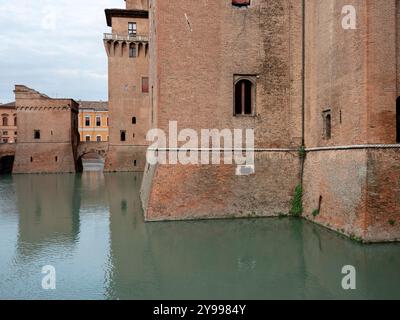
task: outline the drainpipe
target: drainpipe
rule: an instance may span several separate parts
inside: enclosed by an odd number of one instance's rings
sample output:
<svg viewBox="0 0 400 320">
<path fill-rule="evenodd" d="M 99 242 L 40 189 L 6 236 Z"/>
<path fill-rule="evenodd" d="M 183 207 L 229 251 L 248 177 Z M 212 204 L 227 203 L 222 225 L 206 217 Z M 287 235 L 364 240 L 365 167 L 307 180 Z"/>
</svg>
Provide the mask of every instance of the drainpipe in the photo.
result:
<svg viewBox="0 0 400 320">
<path fill-rule="evenodd" d="M 305 28 L 306 30 L 305 23 L 305 0 L 302 0 L 302 147 L 305 147 L 305 95 Z"/>
<path fill-rule="evenodd" d="M 302 0 L 302 108 L 302 115 L 301 113 L 302 121 L 302 130 L 301 134 L 302 138 L 300 155 L 301 157 L 301 173 L 300 171 L 301 177 L 301 186 L 303 187 L 304 170 L 305 154 L 305 64 L 306 66 L 305 57 L 305 51 L 306 53 L 305 47 L 306 43 L 305 32 L 306 28 L 305 21 L 305 16 L 306 12 L 305 7 L 305 0 Z"/>
</svg>

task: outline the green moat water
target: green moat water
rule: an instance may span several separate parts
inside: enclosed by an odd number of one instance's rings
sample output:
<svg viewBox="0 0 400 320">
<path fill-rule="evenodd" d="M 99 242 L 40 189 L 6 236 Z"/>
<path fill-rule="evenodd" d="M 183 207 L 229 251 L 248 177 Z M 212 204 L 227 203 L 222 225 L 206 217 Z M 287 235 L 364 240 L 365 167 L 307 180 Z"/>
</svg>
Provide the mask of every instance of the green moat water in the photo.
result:
<svg viewBox="0 0 400 320">
<path fill-rule="evenodd" d="M 0 299 L 235 299 L 248 299 L 286 298 L 290 299 L 333 298 L 400 298 L 400 244 L 361 245 L 315 225 L 298 219 L 257 219 L 186 222 L 144 223 L 139 199 L 140 175 L 127 173 L 107 174 L 90 172 L 80 175 L 30 175 L 0 176 Z M 341 286 L 343 265 L 354 265 L 357 271 L 357 291 L 344 291 Z M 45 264 L 56 267 L 56 290 L 42 290 L 42 268 Z"/>
</svg>

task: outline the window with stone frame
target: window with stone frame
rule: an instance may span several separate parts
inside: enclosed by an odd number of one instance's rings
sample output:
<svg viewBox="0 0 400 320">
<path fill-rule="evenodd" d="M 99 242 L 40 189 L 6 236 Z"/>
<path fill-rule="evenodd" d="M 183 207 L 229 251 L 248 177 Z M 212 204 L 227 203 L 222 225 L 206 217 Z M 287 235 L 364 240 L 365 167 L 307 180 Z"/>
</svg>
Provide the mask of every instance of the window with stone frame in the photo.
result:
<svg viewBox="0 0 400 320">
<path fill-rule="evenodd" d="M 234 116 L 251 116 L 255 115 L 255 108 L 256 86 L 256 76 L 252 76 L 234 75 Z"/>
</svg>

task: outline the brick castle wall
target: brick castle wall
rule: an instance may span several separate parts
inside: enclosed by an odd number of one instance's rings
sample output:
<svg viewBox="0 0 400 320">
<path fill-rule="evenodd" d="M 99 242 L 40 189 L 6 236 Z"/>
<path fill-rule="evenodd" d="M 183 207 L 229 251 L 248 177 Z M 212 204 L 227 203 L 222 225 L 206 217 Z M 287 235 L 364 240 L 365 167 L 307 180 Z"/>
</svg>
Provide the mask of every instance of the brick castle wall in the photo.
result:
<svg viewBox="0 0 400 320">
<path fill-rule="evenodd" d="M 22 86 L 17 85 L 15 89 L 17 117 L 18 117 L 18 142 L 16 146 L 15 160 L 13 169 L 13 173 L 67 173 L 76 171 L 77 147 L 79 142 L 78 123 L 78 104 L 74 101 L 70 99 L 52 99 L 32 89 Z M 35 139 L 35 131 L 40 131 L 40 139 Z"/>
<path fill-rule="evenodd" d="M 288 213 L 295 188 L 300 182 L 300 164 L 296 149 L 301 145 L 301 4 L 297 1 L 252 1 L 249 8 L 233 7 L 231 1 L 207 1 L 185 2 L 173 0 L 169 1 L 151 1 L 150 21 L 151 25 L 150 36 L 152 45 L 150 49 L 150 81 L 154 93 L 151 99 L 154 110 L 154 126 L 168 132 L 169 121 L 177 121 L 179 130 L 186 128 L 195 129 L 199 134 L 201 129 L 254 129 L 256 148 L 293 148 L 295 152 L 259 153 L 255 164 L 255 174 L 250 176 L 236 176 L 234 165 L 165 165 L 149 166 L 145 171 L 142 194 L 147 220 L 159 220 L 259 216 L 271 216 Z M 233 116 L 234 75 L 252 75 L 256 78 L 255 115 L 248 117 Z"/>
</svg>

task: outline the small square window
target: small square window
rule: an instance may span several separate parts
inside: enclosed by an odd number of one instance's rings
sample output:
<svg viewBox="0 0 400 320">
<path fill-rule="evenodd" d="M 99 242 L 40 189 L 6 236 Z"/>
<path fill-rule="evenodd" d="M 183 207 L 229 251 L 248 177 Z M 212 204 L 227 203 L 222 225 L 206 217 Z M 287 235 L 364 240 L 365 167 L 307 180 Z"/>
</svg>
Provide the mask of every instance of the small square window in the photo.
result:
<svg viewBox="0 0 400 320">
<path fill-rule="evenodd" d="M 35 140 L 39 140 L 41 138 L 40 131 L 41 130 L 34 130 L 34 138 Z"/>
<path fill-rule="evenodd" d="M 128 25 L 128 34 L 131 35 L 135 36 L 137 33 L 137 26 L 136 22 L 129 22 Z"/>
</svg>

